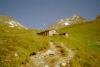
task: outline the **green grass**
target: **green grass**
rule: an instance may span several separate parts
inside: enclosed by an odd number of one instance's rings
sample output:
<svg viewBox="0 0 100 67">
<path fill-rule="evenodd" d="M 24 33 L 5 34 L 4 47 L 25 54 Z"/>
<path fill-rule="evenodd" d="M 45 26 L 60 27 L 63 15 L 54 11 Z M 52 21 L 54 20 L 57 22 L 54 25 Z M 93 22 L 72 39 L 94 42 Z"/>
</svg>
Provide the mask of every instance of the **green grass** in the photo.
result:
<svg viewBox="0 0 100 67">
<path fill-rule="evenodd" d="M 48 38 L 46 37 L 41 37 L 36 35 L 36 31 L 31 29 L 27 30 L 23 29 L 13 28 L 7 27 L 9 26 L 0 25 L 0 66 L 3 67 L 19 67 L 21 63 L 25 61 L 29 56 L 32 52 L 34 52 L 38 51 L 42 49 L 44 49 L 48 47 Z M 18 53 L 18 55 L 16 58 L 15 53 Z"/>
<path fill-rule="evenodd" d="M 90 21 L 87 23 L 85 23 L 74 25 L 67 27 L 64 28 L 59 30 L 60 34 L 62 32 L 67 32 L 69 33 L 69 37 L 65 38 L 65 36 L 62 41 L 65 43 L 66 43 L 67 46 L 74 50 L 75 54 L 75 58 L 73 59 L 71 64 L 72 66 L 73 67 L 99 67 L 100 65 L 100 20 L 93 20 L 95 21 Z M 61 37 L 60 39 L 57 40 L 60 41 Z"/>
<path fill-rule="evenodd" d="M 66 27 L 59 30 L 58 29 L 59 33 L 66 32 L 70 33 L 69 34 L 69 37 L 62 36 L 56 35 L 52 37 L 46 36 L 40 36 L 36 34 L 37 32 L 37 30 L 29 29 L 27 30 L 23 28 L 21 29 L 16 28 L 18 27 L 11 28 L 5 25 L 0 25 L 0 67 L 20 67 L 20 66 L 22 62 L 26 62 L 26 61 L 29 57 L 29 55 L 33 52 L 35 52 L 48 48 L 48 43 L 51 39 L 52 40 L 56 42 L 60 45 L 60 43 L 64 43 L 67 47 L 71 49 L 75 52 L 75 56 L 73 60 L 72 60 L 70 64 L 71 64 L 71 67 L 99 67 L 100 65 L 100 33 L 99 35 L 100 31 L 100 21 L 98 18 L 97 20 L 89 21 L 87 22 L 89 23 L 86 23 L 78 24 Z M 15 56 L 15 53 L 18 53 L 18 56 Z"/>
</svg>

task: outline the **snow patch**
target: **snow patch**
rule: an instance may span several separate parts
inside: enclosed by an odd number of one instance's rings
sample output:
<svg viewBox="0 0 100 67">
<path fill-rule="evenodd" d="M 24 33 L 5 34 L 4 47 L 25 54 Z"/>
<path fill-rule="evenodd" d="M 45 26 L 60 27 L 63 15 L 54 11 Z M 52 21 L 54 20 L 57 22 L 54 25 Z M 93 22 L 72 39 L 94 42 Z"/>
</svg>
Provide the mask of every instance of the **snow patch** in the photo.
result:
<svg viewBox="0 0 100 67">
<path fill-rule="evenodd" d="M 64 25 L 66 25 L 66 26 L 71 24 L 67 23 L 69 22 L 65 22 Z"/>
<path fill-rule="evenodd" d="M 9 24 L 10 26 L 8 27 L 13 27 L 17 26 L 16 22 L 14 21 L 10 21 Z"/>
<path fill-rule="evenodd" d="M 15 25 L 11 22 L 8 24 L 13 25 Z"/>
</svg>

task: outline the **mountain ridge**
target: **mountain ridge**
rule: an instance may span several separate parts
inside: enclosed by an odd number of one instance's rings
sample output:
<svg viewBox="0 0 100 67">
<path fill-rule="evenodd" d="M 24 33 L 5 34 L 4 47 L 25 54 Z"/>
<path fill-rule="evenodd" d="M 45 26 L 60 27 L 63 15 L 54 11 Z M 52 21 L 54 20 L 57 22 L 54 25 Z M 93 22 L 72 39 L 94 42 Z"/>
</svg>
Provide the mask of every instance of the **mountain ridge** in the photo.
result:
<svg viewBox="0 0 100 67">
<path fill-rule="evenodd" d="M 83 23 L 87 21 L 88 20 L 84 18 L 79 15 L 76 15 L 76 14 L 72 16 L 71 17 L 58 20 L 49 26 L 48 29 L 57 29 L 65 27 L 71 25 L 76 24 Z"/>
<path fill-rule="evenodd" d="M 5 25 L 12 28 L 15 27 L 19 28 L 19 29 L 23 28 L 24 29 L 28 29 L 19 22 L 17 21 L 12 17 L 8 16 L 0 16 L 0 25 Z"/>
</svg>

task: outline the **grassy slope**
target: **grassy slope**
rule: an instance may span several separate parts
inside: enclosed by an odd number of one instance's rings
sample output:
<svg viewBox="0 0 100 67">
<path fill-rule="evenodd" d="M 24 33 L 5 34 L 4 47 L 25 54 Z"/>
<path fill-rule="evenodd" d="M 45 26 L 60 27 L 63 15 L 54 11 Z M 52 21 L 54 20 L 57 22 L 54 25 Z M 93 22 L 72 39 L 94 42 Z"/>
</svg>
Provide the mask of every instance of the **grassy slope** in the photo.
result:
<svg viewBox="0 0 100 67">
<path fill-rule="evenodd" d="M 100 28 L 99 30 L 100 26 L 100 20 L 96 20 L 94 21 L 90 21 L 90 23 L 75 25 L 64 28 L 58 31 L 61 32 L 67 32 L 69 33 L 69 37 L 65 38 L 67 37 L 57 35 L 53 37 L 44 36 L 46 37 L 36 35 L 36 31 L 32 30 L 19 29 L 15 28 L 11 28 L 6 26 L 1 26 L 0 24 L 0 66 L 3 67 L 19 67 L 22 62 L 26 61 L 26 60 L 32 52 L 35 52 L 43 49 L 48 48 L 48 41 L 51 40 L 56 41 L 54 42 L 62 43 L 62 42 L 66 44 L 66 46 L 70 48 L 75 52 L 75 56 L 71 63 L 72 67 L 99 67 L 100 65 L 100 34 L 99 36 Z M 18 57 L 14 56 L 15 53 L 18 53 Z"/>
<path fill-rule="evenodd" d="M 75 56 L 71 63 L 72 67 L 99 67 L 100 65 L 100 20 L 95 20 L 93 21 L 89 21 L 89 23 L 87 23 L 75 25 L 70 26 L 59 30 L 59 32 L 67 32 L 69 33 L 69 37 L 65 38 L 66 37 L 61 38 L 63 37 L 57 37 L 56 40 L 64 42 L 68 47 L 72 48 L 76 55 Z"/>
<path fill-rule="evenodd" d="M 18 67 L 20 66 L 20 62 L 21 63 L 27 59 L 27 58 L 31 53 L 45 48 L 49 46 L 47 46 L 48 39 L 45 37 L 40 37 L 36 35 L 36 31 L 32 30 L 28 30 L 15 28 L 11 28 L 3 25 L 4 26 L 0 25 L 0 67 Z M 15 53 L 18 53 L 18 55 L 16 58 Z"/>
</svg>

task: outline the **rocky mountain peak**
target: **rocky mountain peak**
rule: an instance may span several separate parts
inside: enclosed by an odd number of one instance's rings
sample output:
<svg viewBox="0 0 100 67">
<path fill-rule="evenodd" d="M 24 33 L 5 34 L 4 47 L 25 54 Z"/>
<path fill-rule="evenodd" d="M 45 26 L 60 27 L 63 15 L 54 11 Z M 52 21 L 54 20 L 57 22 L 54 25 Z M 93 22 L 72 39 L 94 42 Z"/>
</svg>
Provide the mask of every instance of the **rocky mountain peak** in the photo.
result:
<svg viewBox="0 0 100 67">
<path fill-rule="evenodd" d="M 60 28 L 74 24 L 77 24 L 82 23 L 88 20 L 86 20 L 86 19 L 80 16 L 81 15 L 74 14 L 74 15 L 68 18 L 61 19 L 57 21 L 53 24 L 49 26 L 50 30 L 52 28 L 56 29 Z"/>
<path fill-rule="evenodd" d="M 76 20 L 84 21 L 87 20 L 79 15 L 75 14 L 71 17 L 69 18 L 73 20 L 73 21 Z"/>
</svg>

